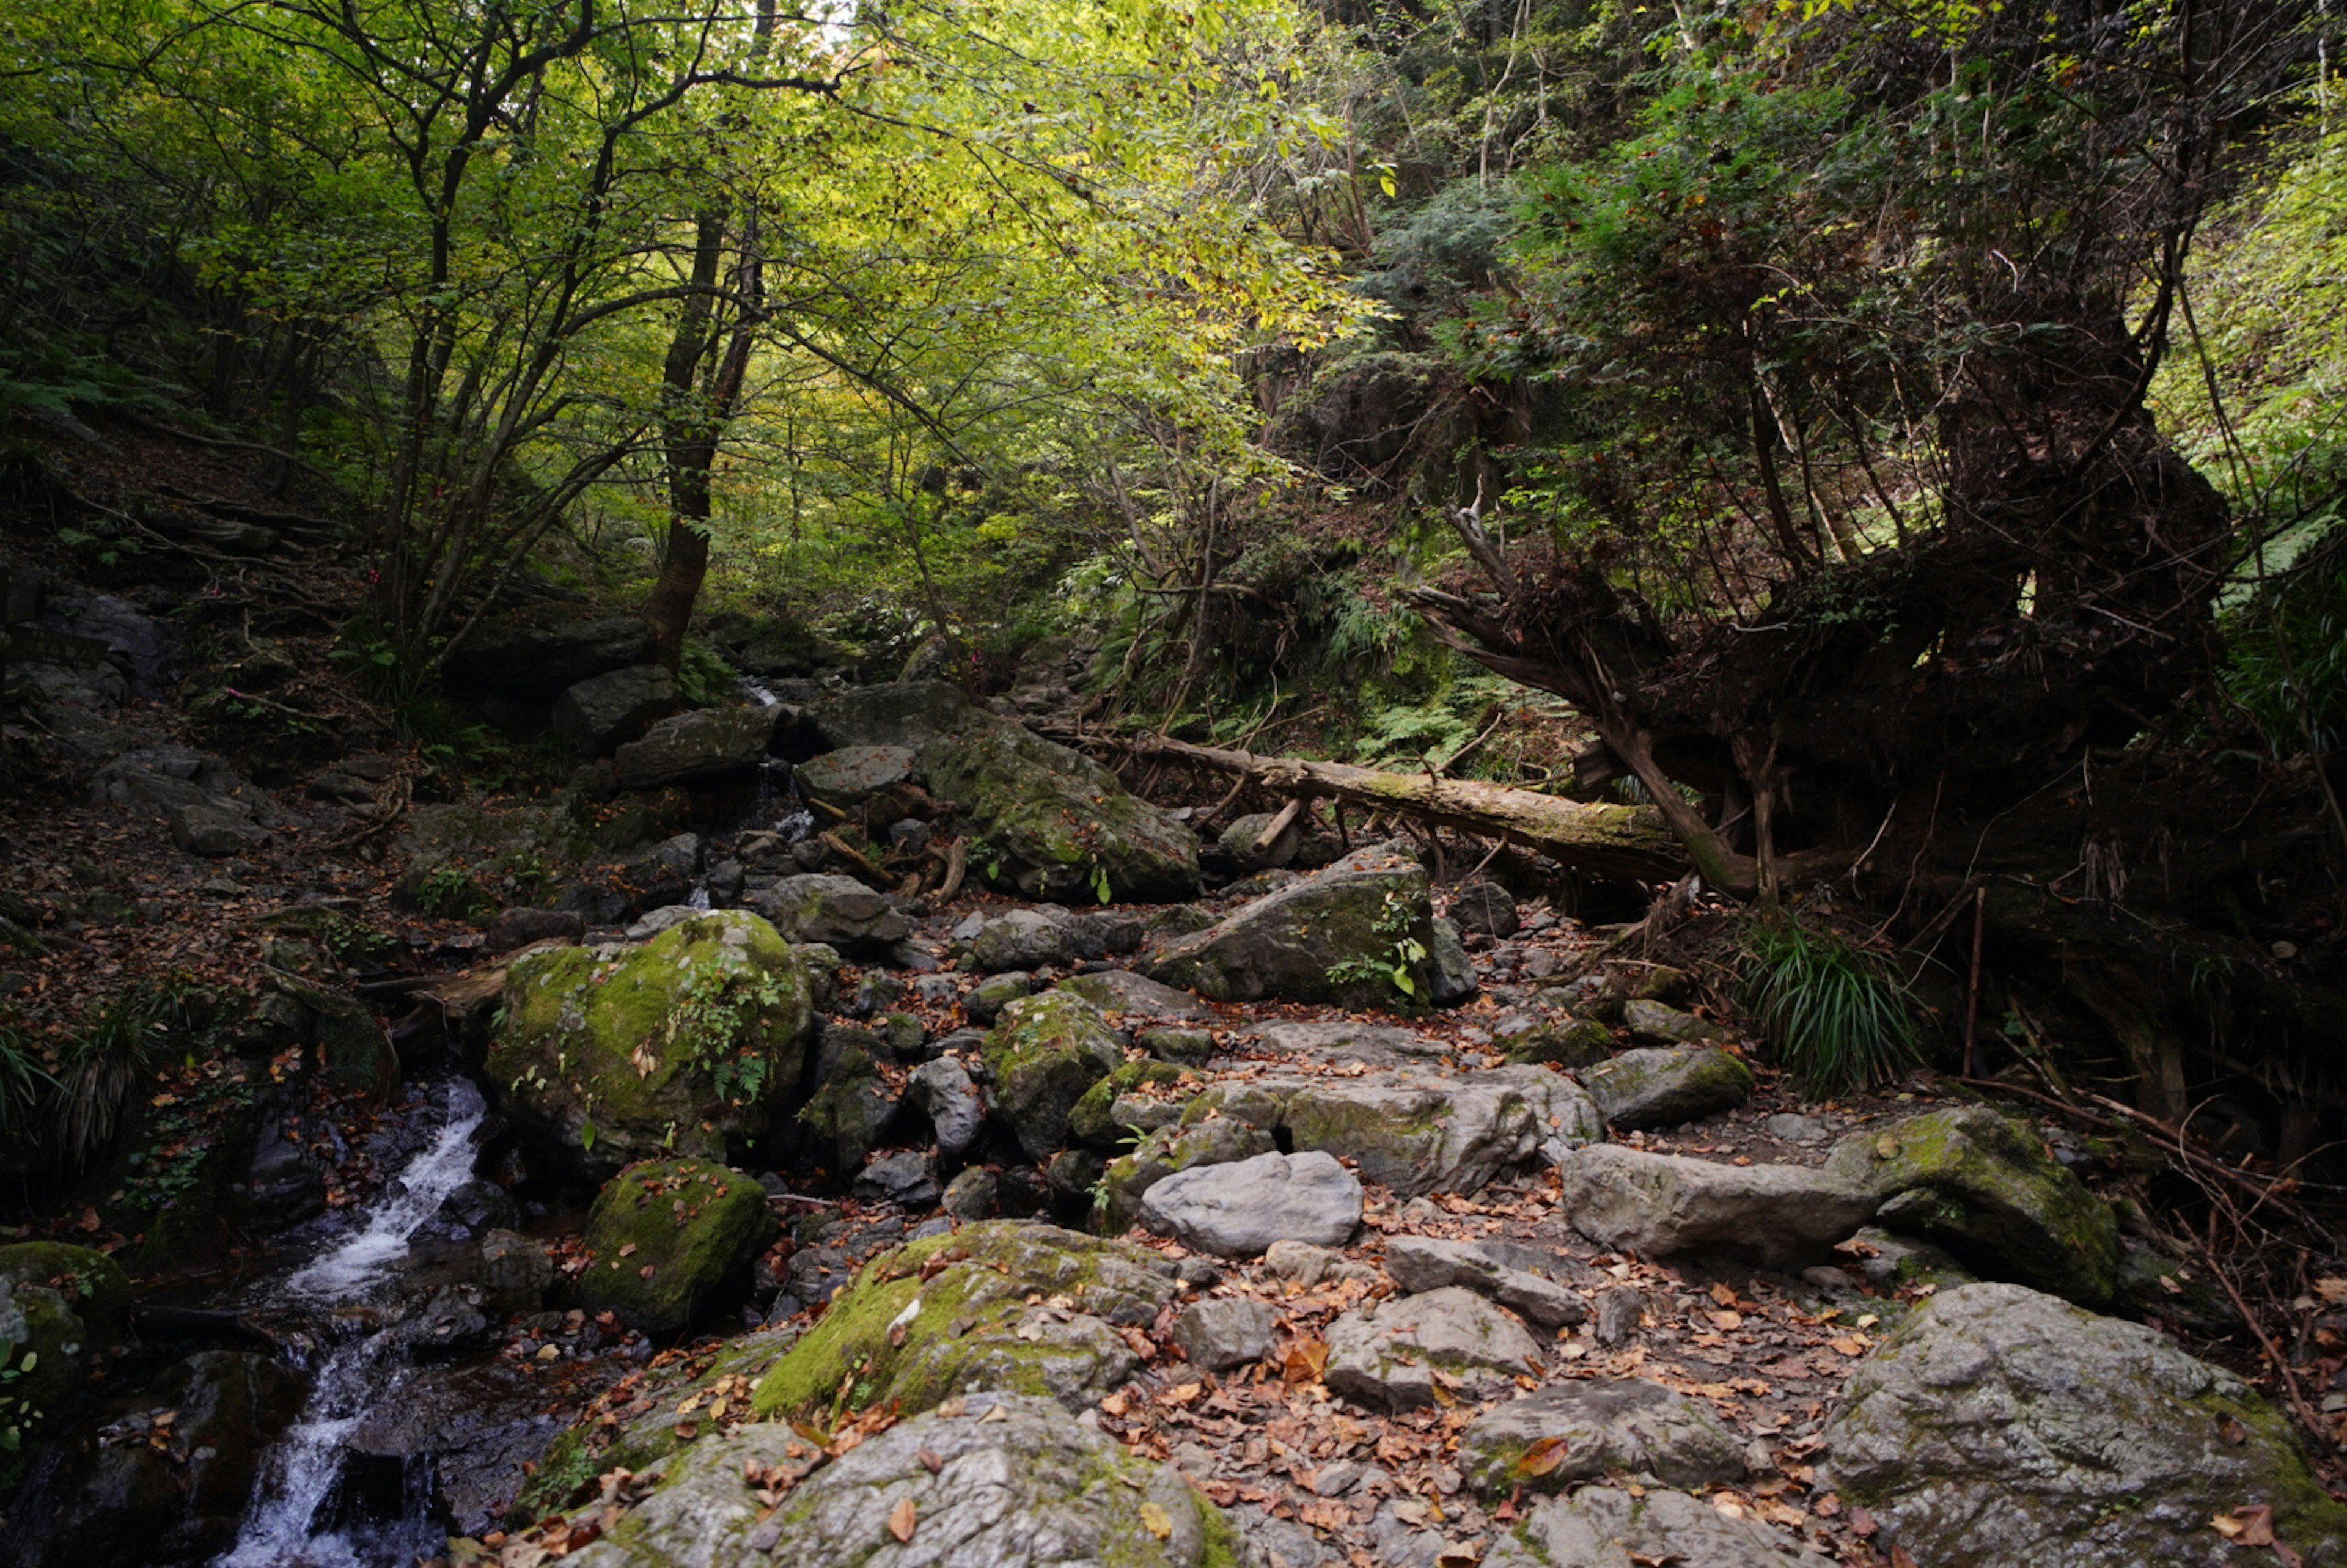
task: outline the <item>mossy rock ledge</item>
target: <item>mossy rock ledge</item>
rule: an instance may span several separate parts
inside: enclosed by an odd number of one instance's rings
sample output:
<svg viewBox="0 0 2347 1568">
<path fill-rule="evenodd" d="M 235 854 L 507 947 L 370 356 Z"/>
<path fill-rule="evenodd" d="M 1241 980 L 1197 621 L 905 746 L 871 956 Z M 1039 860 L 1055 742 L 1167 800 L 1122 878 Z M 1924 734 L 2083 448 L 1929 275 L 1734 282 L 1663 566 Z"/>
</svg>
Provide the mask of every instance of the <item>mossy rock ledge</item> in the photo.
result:
<svg viewBox="0 0 2347 1568">
<path fill-rule="evenodd" d="M 1079 753 L 1008 723 L 979 723 L 924 746 L 921 758 L 934 794 L 955 801 L 973 830 L 969 858 L 972 873 L 998 887 L 1031 898 L 1081 905 L 1112 901 L 1179 902 L 1197 897 L 1199 845 L 1194 832 L 1168 813 L 1127 793 L 1113 773 Z"/>
<path fill-rule="evenodd" d="M 1048 1397 L 1078 1412 L 1133 1376 L 1140 1364 L 1118 1329 L 1149 1323 L 1179 1292 L 1172 1264 L 1148 1249 L 1032 1222 L 990 1221 L 908 1244 L 876 1256 L 832 1302 L 823 1317 L 756 1386 L 752 1407 L 766 1419 L 825 1419 L 893 1399 L 907 1416 L 957 1395 L 996 1391 Z"/>
<path fill-rule="evenodd" d="M 2065 1568 L 2217 1568 L 2250 1558 L 2209 1523 L 2249 1505 L 2270 1506 L 2274 1536 L 2310 1564 L 2347 1563 L 2347 1509 L 2320 1486 L 2284 1418 L 2231 1373 L 2193 1358 L 2150 1327 L 2096 1315 L 2023 1286 L 1977 1283 L 1942 1290 L 1923 1303 L 1858 1367 L 1823 1434 L 1829 1460 L 1818 1479 L 1879 1521 L 1878 1549 L 1899 1547 L 1938 1568 L 2008 1568 L 2056 1562 Z"/>
<path fill-rule="evenodd" d="M 633 1164 L 604 1185 L 589 1213 L 583 1236 L 587 1266 L 579 1276 L 575 1292 L 589 1311 L 611 1311 L 627 1326 L 658 1335 L 685 1327 L 723 1290 L 775 1231 L 760 1183 L 750 1174 L 709 1162 L 691 1159 Z"/>
<path fill-rule="evenodd" d="M 689 918 L 640 946 L 567 947 L 526 954 L 510 967 L 484 1071 L 506 1115 L 574 1174 L 600 1183 L 632 1161 L 676 1154 L 721 1161 L 772 1129 L 801 1076 L 811 1011 L 809 979 L 799 958 L 765 920 L 743 911 L 722 911 Z"/>
<path fill-rule="evenodd" d="M 1983 1106 L 1967 1106 L 1920 1115 L 1842 1139 L 1827 1161 L 1825 1174 L 1872 1191 L 1883 1199 L 1875 1222 L 1886 1228 L 1932 1239 L 1984 1275 L 2011 1277 L 2093 1308 L 2110 1302 L 2117 1282 L 2119 1243 L 2116 1216 L 2068 1170 L 2052 1159 L 2031 1127 Z"/>
<path fill-rule="evenodd" d="M 123 1270 L 105 1252 L 53 1242 L 26 1242 L 0 1246 L 0 1340 L 9 1348 L 4 1365 L 18 1375 L 0 1391 L 0 1398 L 19 1402 L 31 1428 L 71 1400 L 122 1339 L 132 1291 Z M 12 1405 L 6 1413 L 13 1420 L 19 1409 Z"/>
<path fill-rule="evenodd" d="M 956 1409 L 929 1411 L 874 1436 L 807 1476 L 763 1522 L 759 1498 L 742 1480 L 747 1468 L 805 1471 L 805 1446 L 788 1427 L 766 1422 L 694 1445 L 664 1462 L 656 1489 L 602 1538 L 569 1560 L 581 1568 L 724 1568 L 765 1562 L 821 1565 L 893 1562 L 985 1564 L 989 1568 L 1053 1568 L 1078 1563 L 1110 1568 L 1232 1568 L 1253 1560 L 1233 1523 L 1173 1468 L 1133 1456 L 1110 1439 L 1078 1426 L 1052 1400 L 1014 1395 L 979 1395 Z M 908 1502 L 917 1523 L 910 1546 L 897 1548 L 887 1528 L 892 1513 Z"/>
</svg>

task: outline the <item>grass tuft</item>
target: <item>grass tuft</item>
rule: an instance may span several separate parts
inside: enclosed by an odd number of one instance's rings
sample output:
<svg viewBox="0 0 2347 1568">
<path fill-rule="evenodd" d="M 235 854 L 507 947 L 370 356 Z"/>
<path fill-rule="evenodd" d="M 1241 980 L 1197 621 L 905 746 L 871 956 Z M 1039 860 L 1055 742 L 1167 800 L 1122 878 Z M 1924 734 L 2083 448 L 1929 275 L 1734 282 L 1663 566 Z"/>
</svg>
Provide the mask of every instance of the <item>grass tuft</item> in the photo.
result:
<svg viewBox="0 0 2347 1568">
<path fill-rule="evenodd" d="M 1744 937 L 1743 986 L 1746 1006 L 1764 1025 L 1781 1065 L 1795 1074 L 1812 1096 L 1845 1093 L 1890 1081 L 1921 1059 L 1910 989 L 1880 957 L 1837 935 L 1789 917 L 1754 920 Z"/>
</svg>

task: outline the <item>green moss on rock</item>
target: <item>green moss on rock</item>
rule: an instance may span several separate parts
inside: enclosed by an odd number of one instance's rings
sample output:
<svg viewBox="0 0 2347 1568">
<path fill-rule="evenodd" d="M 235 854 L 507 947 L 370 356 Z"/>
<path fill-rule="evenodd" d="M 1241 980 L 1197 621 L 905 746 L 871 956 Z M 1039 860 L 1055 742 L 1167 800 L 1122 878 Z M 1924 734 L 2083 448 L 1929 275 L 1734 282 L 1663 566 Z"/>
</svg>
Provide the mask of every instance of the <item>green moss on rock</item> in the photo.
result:
<svg viewBox="0 0 2347 1568">
<path fill-rule="evenodd" d="M 766 1417 L 827 1420 L 846 1410 L 893 1399 L 907 1416 L 933 1407 L 954 1395 L 985 1390 L 1045 1395 L 1079 1409 L 1125 1379 L 1139 1364 L 1116 1327 L 1148 1323 L 1177 1292 L 1170 1264 L 1145 1249 L 1038 1224 L 995 1220 L 908 1244 L 876 1257 L 833 1300 L 821 1320 L 757 1386 L 753 1407 Z M 1030 1294 L 1046 1299 L 1030 1307 Z"/>
<path fill-rule="evenodd" d="M 627 1325 L 652 1334 L 682 1328 L 774 1233 L 760 1184 L 744 1173 L 697 1159 L 633 1164 L 604 1185 L 589 1213 L 582 1241 L 589 1265 L 577 1278 L 576 1294 L 590 1311 L 612 1310 Z"/>
<path fill-rule="evenodd" d="M 110 1256 L 96 1250 L 51 1242 L 30 1242 L 0 1246 L 0 1346 L 5 1347 L 0 1368 L 17 1374 L 0 1389 L 0 1432 L 13 1427 L 28 1432 L 72 1398 L 121 1342 L 132 1296 L 128 1277 Z"/>
<path fill-rule="evenodd" d="M 1120 1041 L 1097 1007 L 1071 992 L 1052 991 L 1008 1003 L 983 1046 L 982 1060 L 990 1076 L 989 1098 L 995 1111 L 1008 1119 L 1028 1157 L 1043 1160 L 1065 1144 L 1074 1107 L 1094 1083 L 1111 1072 L 1122 1059 Z"/>
<path fill-rule="evenodd" d="M 1103 1176 L 1092 1216 L 1093 1228 L 1109 1235 L 1122 1234 L 1138 1222 L 1143 1197 L 1156 1183 L 1178 1172 L 1197 1165 L 1235 1162 L 1275 1150 L 1275 1139 L 1266 1129 L 1227 1116 L 1214 1116 L 1152 1132 L 1132 1153 L 1110 1163 Z"/>
<path fill-rule="evenodd" d="M 799 1079 L 811 1012 L 810 984 L 801 961 L 764 919 L 740 910 L 696 916 L 634 948 L 562 948 L 524 955 L 507 972 L 500 1019 L 484 1069 L 515 1120 L 581 1173 L 601 1180 L 630 1160 L 677 1153 L 714 1160 L 768 1131 Z"/>
<path fill-rule="evenodd" d="M 1828 1173 L 1869 1187 L 1886 1200 L 1876 1219 L 1888 1229 L 1929 1236 L 1984 1274 L 2014 1277 L 2093 1308 L 2110 1301 L 2117 1282 L 2120 1241 L 2112 1211 L 2050 1155 L 2030 1127 L 1980 1105 L 1921 1114 L 1881 1129 L 1852 1135 L 1837 1145 L 1827 1164 Z"/>
<path fill-rule="evenodd" d="M 974 829 L 969 863 L 975 873 L 994 885 L 1036 898 L 1083 904 L 1112 900 L 1157 902 L 1189 899 L 1198 893 L 1198 842 L 1185 825 L 1128 793 L 1112 773 L 1079 753 L 1011 724 L 986 723 L 928 744 L 921 756 L 935 794 L 956 801 Z"/>
<path fill-rule="evenodd" d="M 1095 1083 L 1078 1101 L 1070 1112 L 1070 1132 L 1093 1147 L 1108 1150 L 1134 1141 L 1137 1133 L 1116 1118 L 1116 1102 L 1144 1089 L 1171 1091 L 1198 1081 L 1195 1074 L 1171 1063 L 1151 1061 L 1121 1063 Z M 1176 1118 L 1183 1095 L 1170 1092 L 1159 1096 Z"/>
</svg>

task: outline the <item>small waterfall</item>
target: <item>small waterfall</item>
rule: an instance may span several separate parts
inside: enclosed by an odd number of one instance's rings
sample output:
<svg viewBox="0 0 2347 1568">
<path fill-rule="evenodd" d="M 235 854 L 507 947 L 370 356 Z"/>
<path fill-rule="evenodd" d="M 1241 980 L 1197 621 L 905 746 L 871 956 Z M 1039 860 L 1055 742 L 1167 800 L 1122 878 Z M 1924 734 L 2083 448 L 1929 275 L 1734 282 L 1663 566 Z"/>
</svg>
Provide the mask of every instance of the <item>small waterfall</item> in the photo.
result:
<svg viewBox="0 0 2347 1568">
<path fill-rule="evenodd" d="M 694 910 L 706 911 L 712 908 L 712 898 L 706 881 L 695 882 L 686 898 L 686 905 Z"/>
<path fill-rule="evenodd" d="M 306 1407 L 268 1459 L 239 1539 L 216 1563 L 219 1568 L 398 1568 L 439 1547 L 438 1536 L 424 1541 L 360 1538 L 356 1532 L 322 1526 L 340 1479 L 344 1441 L 368 1413 L 401 1361 L 393 1335 L 363 1333 L 333 1346 L 321 1362 Z M 472 1137 L 486 1114 L 482 1096 L 469 1081 L 458 1077 L 449 1083 L 446 1122 L 434 1140 L 402 1171 L 356 1232 L 286 1278 L 282 1289 L 290 1296 L 319 1308 L 371 1306 L 407 1255 L 411 1239 L 473 1172 Z"/>
</svg>

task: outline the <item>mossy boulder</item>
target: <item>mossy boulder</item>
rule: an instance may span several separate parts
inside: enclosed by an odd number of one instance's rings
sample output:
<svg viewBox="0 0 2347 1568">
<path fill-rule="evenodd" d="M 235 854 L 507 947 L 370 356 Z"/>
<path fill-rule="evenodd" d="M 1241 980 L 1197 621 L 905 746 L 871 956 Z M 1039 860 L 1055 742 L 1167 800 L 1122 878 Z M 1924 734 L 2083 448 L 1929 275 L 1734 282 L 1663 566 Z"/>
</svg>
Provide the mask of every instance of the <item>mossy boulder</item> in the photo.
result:
<svg viewBox="0 0 2347 1568">
<path fill-rule="evenodd" d="M 1196 1074 L 1168 1063 L 1152 1061 L 1120 1063 L 1085 1092 L 1070 1112 L 1070 1132 L 1094 1148 L 1108 1150 L 1133 1142 L 1139 1135 L 1179 1122 L 1186 1101 L 1201 1083 Z"/>
<path fill-rule="evenodd" d="M 2120 1242 L 2113 1212 L 2049 1155 L 2034 1130 L 1983 1106 L 1967 1106 L 1920 1115 L 1842 1139 L 1827 1161 L 1826 1174 L 1870 1190 L 1884 1199 L 1875 1221 L 1887 1228 L 1935 1240 L 1983 1275 L 2013 1277 L 2093 1308 L 2110 1301 L 2117 1282 Z"/>
<path fill-rule="evenodd" d="M 1520 1028 L 1494 1030 L 1495 1040 L 1513 1062 L 1581 1069 L 1604 1062 L 1611 1053 L 1614 1038 L 1609 1028 L 1593 1019 L 1563 1019 L 1550 1020 L 1521 1020 Z"/>
<path fill-rule="evenodd" d="M 1681 1047 L 1633 1049 L 1579 1073 L 1606 1122 L 1617 1132 L 1665 1129 L 1745 1104 L 1753 1093 L 1756 1079 L 1747 1066 L 1732 1053 L 1716 1047 Z"/>
<path fill-rule="evenodd" d="M 664 1463 L 651 1494 L 571 1561 L 579 1568 L 733 1568 L 745 1563 L 784 1561 L 809 1568 L 892 1563 L 1015 1568 L 1232 1568 L 1254 1559 L 1234 1525 L 1174 1469 L 1133 1455 L 1112 1439 L 1077 1425 L 1051 1400 L 988 1394 L 894 1425 L 816 1469 L 805 1441 L 785 1426 L 761 1423 L 697 1445 Z M 770 1515 L 743 1475 L 752 1471 L 801 1478 Z M 902 1508 L 917 1522 L 909 1546 L 891 1540 L 891 1522 Z"/>
<path fill-rule="evenodd" d="M 34 1426 L 77 1392 L 122 1340 L 131 1297 L 129 1281 L 111 1257 L 96 1250 L 51 1242 L 29 1242 L 0 1246 L 0 1342 L 8 1348 L 0 1367 L 17 1375 L 0 1389 L 0 1431 L 15 1425 Z"/>
<path fill-rule="evenodd" d="M 996 722 L 931 742 L 921 755 L 934 794 L 956 802 L 972 831 L 969 866 L 989 885 L 1032 898 L 1082 904 L 1113 901 L 1171 902 L 1194 898 L 1199 891 L 1197 839 L 1185 824 L 1126 792 L 1113 773 L 1081 754 L 1014 725 Z"/>
<path fill-rule="evenodd" d="M 2096 1315 L 2018 1285 L 1976 1284 L 1943 1289 L 1922 1303 L 1857 1368 L 1822 1435 L 1829 1460 L 1818 1480 L 1876 1517 L 1878 1549 L 1898 1548 L 1939 1568 L 2004 1568 L 2004 1564 L 2060 1563 L 2066 1568 L 2215 1568 L 2244 1560 L 2241 1550 L 2209 1524 L 2250 1504 L 2270 1507 L 2272 1536 L 2310 1564 L 2347 1561 L 2347 1509 L 2318 1482 L 2287 1420 L 2231 1372 L 2193 1358 L 2150 1327 Z"/>
<path fill-rule="evenodd" d="M 507 1115 L 570 1171 L 600 1182 L 630 1161 L 672 1153 L 713 1160 L 768 1132 L 800 1079 L 811 1012 L 809 980 L 798 958 L 766 921 L 743 911 L 721 911 L 688 918 L 638 947 L 563 948 L 526 954 L 507 970 L 500 1018 L 484 1069 Z"/>
<path fill-rule="evenodd" d="M 656 1335 L 683 1327 L 712 1303 L 775 1231 L 757 1179 L 711 1161 L 687 1160 L 649 1162 L 630 1166 L 604 1185 L 589 1213 L 582 1238 L 588 1266 L 579 1275 L 575 1292 L 589 1311 L 612 1311 L 628 1326 Z"/>
<path fill-rule="evenodd" d="M 1236 1118 L 1216 1116 L 1190 1124 L 1160 1128 L 1147 1135 L 1132 1153 L 1108 1164 L 1095 1203 L 1092 1225 L 1104 1234 L 1121 1234 L 1139 1222 L 1143 1200 L 1151 1187 L 1167 1177 L 1194 1166 L 1236 1162 L 1275 1150 L 1272 1133 Z"/>
<path fill-rule="evenodd" d="M 990 1079 L 989 1099 L 993 1110 L 1008 1122 L 1029 1158 L 1043 1160 L 1066 1143 L 1073 1108 L 1087 1091 L 1122 1061 L 1122 1044 L 1098 1009 L 1072 992 L 1053 991 L 1014 1000 L 1004 1007 L 981 1051 Z"/>
<path fill-rule="evenodd" d="M 1144 1248 L 1033 1223 L 993 1220 L 911 1243 L 877 1256 L 831 1303 L 821 1321 L 756 1385 L 753 1408 L 768 1418 L 825 1418 L 894 1399 L 907 1416 L 932 1408 L 951 1396 L 987 1390 L 1045 1396 L 1080 1411 L 1133 1375 L 1140 1363 L 1118 1329 L 1149 1324 L 1179 1291 L 1171 1263 Z"/>
<path fill-rule="evenodd" d="M 1423 1010 L 1434 996 L 1434 933 L 1427 873 L 1414 859 L 1380 848 L 1366 848 L 1347 856 L 1326 869 L 1241 907 L 1218 923 L 1171 944 L 1146 968 L 1149 977 L 1221 1002 L 1269 999 L 1408 1012 Z"/>
</svg>

